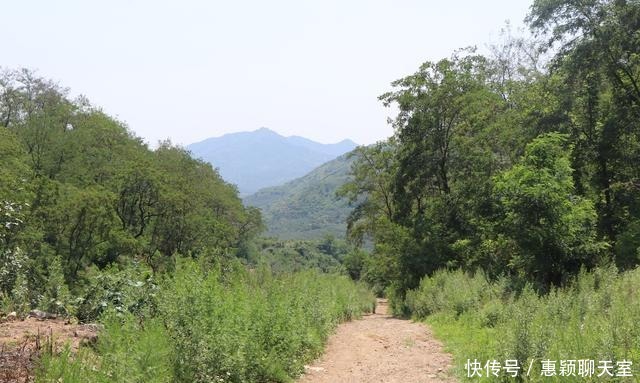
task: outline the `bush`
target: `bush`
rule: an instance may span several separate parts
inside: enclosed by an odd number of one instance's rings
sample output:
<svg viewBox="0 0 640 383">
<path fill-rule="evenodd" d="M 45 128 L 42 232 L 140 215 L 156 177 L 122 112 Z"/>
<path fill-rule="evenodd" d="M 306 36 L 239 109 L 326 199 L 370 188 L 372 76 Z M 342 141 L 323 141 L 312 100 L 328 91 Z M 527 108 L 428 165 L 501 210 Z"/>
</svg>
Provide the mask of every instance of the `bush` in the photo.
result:
<svg viewBox="0 0 640 383">
<path fill-rule="evenodd" d="M 174 276 L 165 288 L 160 302 L 160 309 L 175 342 L 176 352 L 181 357 L 176 366 L 176 376 L 179 381 L 199 382 L 222 381 L 240 382 L 249 381 L 286 381 L 302 372 L 304 363 L 319 353 L 328 335 L 339 322 L 353 318 L 372 308 L 373 298 L 368 291 L 343 276 L 325 275 L 314 272 L 304 272 L 270 278 L 265 278 L 239 269 L 230 274 L 203 270 L 191 262 L 179 264 Z"/>
<path fill-rule="evenodd" d="M 138 315 L 142 315 L 144 311 L 154 311 L 156 303 L 156 295 L 158 288 L 148 269 L 137 264 L 120 269 L 116 266 L 111 266 L 99 272 L 96 268 L 89 269 L 85 278 L 87 282 L 80 290 L 78 299 L 77 316 L 81 322 L 91 322 L 97 320 L 104 311 L 113 310 L 120 313 L 129 312 Z"/>
<path fill-rule="evenodd" d="M 67 374 L 84 378 L 75 381 L 146 382 L 280 382 L 289 381 L 302 372 L 305 363 L 319 354 L 328 336 L 338 323 L 353 318 L 373 309 L 375 299 L 368 289 L 345 276 L 323 274 L 313 271 L 274 276 L 265 268 L 249 271 L 232 262 L 223 266 L 205 267 L 191 260 L 178 259 L 174 273 L 163 282 L 157 296 L 157 306 L 153 316 L 134 316 L 130 310 L 118 311 L 114 304 L 103 317 L 106 327 L 94 352 L 81 354 L 74 359 L 69 353 L 44 359 L 38 382 L 66 381 Z M 78 364 L 93 366 L 83 369 Z"/>
<path fill-rule="evenodd" d="M 73 311 L 70 293 L 65 281 L 62 267 L 62 263 L 59 256 L 53 257 L 48 267 L 48 272 L 44 294 L 41 304 L 42 307 L 45 311 L 57 314 L 68 315 L 72 313 Z"/>
<path fill-rule="evenodd" d="M 417 289 L 407 292 L 406 304 L 411 313 L 416 316 L 423 318 L 440 311 L 451 313 L 456 317 L 470 310 L 479 310 L 482 305 L 491 300 L 500 296 L 503 292 L 499 285 L 491 285 L 481 272 L 474 275 L 467 274 L 460 270 L 453 271 L 439 270 L 431 277 L 424 278 Z"/>
<path fill-rule="evenodd" d="M 58 355 L 46 355 L 42 358 L 40 368 L 37 374 L 36 381 L 50 383 L 63 382 L 67 383 L 102 382 L 132 382 L 167 383 L 174 382 L 172 364 L 174 357 L 171 342 L 161 321 L 157 319 L 148 320 L 143 324 L 131 314 L 121 314 L 111 311 L 105 318 L 105 329 L 100 335 L 95 349 L 81 349 L 77 355 L 73 355 L 68 348 Z"/>
<path fill-rule="evenodd" d="M 27 265 L 28 261 L 27 257 L 19 247 L 13 250 L 6 250 L 0 254 L 0 296 L 2 299 L 3 310 L 7 312 L 16 311 L 19 315 L 23 315 L 27 313 L 31 307 L 30 297 L 28 285 Z"/>
<path fill-rule="evenodd" d="M 473 276 L 457 271 L 440 271 L 430 278 L 424 278 L 419 287 L 407 293 L 407 305 L 417 319 L 426 319 L 433 326 L 437 336 L 442 337 L 458 361 L 457 370 L 462 379 L 466 377 L 466 371 L 461 368 L 467 360 L 476 358 L 481 361 L 516 359 L 523 365 L 528 366 L 531 361 L 535 361 L 528 381 L 535 382 L 545 381 L 540 372 L 541 359 L 557 360 L 576 359 L 608 360 L 617 361 L 625 359 L 635 361 L 640 358 L 640 301 L 640 269 L 619 273 L 613 267 L 594 270 L 590 272 L 582 271 L 568 286 L 552 290 L 545 295 L 538 295 L 530 285 L 518 292 L 509 292 L 504 282 L 487 282 L 480 273 Z M 597 381 L 616 381 L 602 376 Z"/>
</svg>

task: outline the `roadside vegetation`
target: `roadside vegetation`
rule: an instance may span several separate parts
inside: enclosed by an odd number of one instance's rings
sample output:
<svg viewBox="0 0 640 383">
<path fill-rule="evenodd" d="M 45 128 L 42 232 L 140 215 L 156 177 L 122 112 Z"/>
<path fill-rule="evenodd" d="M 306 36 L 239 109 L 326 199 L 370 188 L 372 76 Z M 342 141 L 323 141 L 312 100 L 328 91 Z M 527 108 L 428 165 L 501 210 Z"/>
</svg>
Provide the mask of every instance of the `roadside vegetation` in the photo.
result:
<svg viewBox="0 0 640 383">
<path fill-rule="evenodd" d="M 396 133 L 388 140 L 356 149 L 352 180 L 341 187 L 340 194 L 350 199 L 354 208 L 347 222 L 349 240 L 356 244 L 374 243 L 372 252 L 354 252 L 350 262 L 353 272 L 391 297 L 396 314 L 411 314 L 403 303 L 408 291 L 418 288 L 421 280 L 443 269 L 483 273 L 491 281 L 504 279 L 513 291 L 521 291 L 527 286 L 542 296 L 569 284 L 581 272 L 614 265 L 620 271 L 634 270 L 640 263 L 640 87 L 639 40 L 625 37 L 639 34 L 640 4 L 636 1 L 575 2 L 560 0 L 533 1 L 527 20 L 533 36 L 529 38 L 514 36 L 507 28 L 503 40 L 483 56 L 472 48 L 458 50 L 449 58 L 422 64 L 416 72 L 392 83 L 392 89 L 379 97 L 382 102 L 399 110 L 392 123 Z"/>
<path fill-rule="evenodd" d="M 528 16 L 531 37 L 516 37 L 506 28 L 503 40 L 483 56 L 472 48 L 458 50 L 449 58 L 422 64 L 416 72 L 392 83 L 392 89 L 379 99 L 399 112 L 392 122 L 396 133 L 388 140 L 355 150 L 352 181 L 341 187 L 340 194 L 350 199 L 354 208 L 348 220 L 348 237 L 353 244 L 374 243 L 372 252 L 352 252 L 346 263 L 352 275 L 357 275 L 390 298 L 394 314 L 428 321 L 456 357 L 459 376 L 467 358 L 482 361 L 514 359 L 526 364 L 544 359 L 632 360 L 636 365 L 640 356 L 639 332 L 640 196 L 640 66 L 638 34 L 640 30 L 640 4 L 636 1 L 594 1 L 535 0 Z M 541 377 L 538 369 L 523 381 L 562 381 L 562 376 Z"/>
<path fill-rule="evenodd" d="M 72 351 L 46 347 L 30 353 L 29 359 L 40 357 L 37 382 L 204 382 L 289 381 L 302 372 L 304 363 L 320 353 L 327 337 L 336 325 L 373 309 L 374 299 L 365 286 L 351 281 L 344 273 L 341 262 L 348 245 L 329 237 L 321 241 L 286 242 L 258 238 L 264 227 L 259 209 L 244 206 L 235 187 L 226 183 L 211 165 L 192 158 L 187 150 L 163 141 L 152 151 L 122 123 L 109 116 L 83 98 L 69 99 L 68 90 L 25 69 L 0 73 L 0 285 L 0 311 L 7 320 L 21 320 L 27 316 L 56 317 L 101 328 L 97 342 Z"/>
<path fill-rule="evenodd" d="M 486 362 L 495 360 L 504 365 L 506 360 L 517 360 L 521 369 L 522 381 L 535 382 L 560 381 L 572 378 L 560 376 L 560 360 L 593 359 L 596 365 L 595 374 L 588 378 L 574 375 L 573 379 L 601 381 L 635 381 L 633 377 L 612 377 L 607 374 L 597 377 L 602 371 L 597 369 L 598 361 L 612 361 L 612 365 L 626 360 L 635 363 L 640 356 L 640 296 L 637 291 L 640 284 L 640 270 L 618 273 L 614 266 L 580 273 L 564 287 L 553 289 L 545 295 L 538 295 L 530 285 L 515 292 L 504 278 L 490 282 L 483 273 L 470 274 L 459 271 L 440 271 L 422 280 L 418 288 L 407 293 L 405 304 L 416 320 L 426 320 L 433 328 L 437 337 L 445 341 L 447 349 L 454 354 L 456 374 L 462 379 L 474 381 L 514 381 L 501 370 L 498 377 L 488 376 L 483 369 L 481 380 L 475 375 L 471 380 L 464 364 L 477 359 L 484 368 Z M 554 361 L 556 377 L 542 376 L 542 360 Z M 632 375 L 637 374 L 637 367 L 631 365 Z M 525 374 L 531 363 L 532 367 L 527 378 Z"/>
<path fill-rule="evenodd" d="M 153 295 L 140 289 L 136 297 L 127 297 L 128 301 L 139 303 L 125 312 L 110 304 L 100 318 L 106 326 L 94 347 L 84 349 L 76 356 L 68 352 L 44 357 L 36 382 L 206 382 L 286 382 L 302 373 L 304 364 L 319 355 L 328 336 L 337 324 L 372 311 L 375 303 L 374 297 L 364 285 L 357 284 L 345 276 L 308 271 L 292 274 L 273 275 L 267 268 L 248 270 L 237 262 L 224 265 L 203 265 L 191 260 L 180 260 L 174 272 L 155 287 Z"/>
</svg>

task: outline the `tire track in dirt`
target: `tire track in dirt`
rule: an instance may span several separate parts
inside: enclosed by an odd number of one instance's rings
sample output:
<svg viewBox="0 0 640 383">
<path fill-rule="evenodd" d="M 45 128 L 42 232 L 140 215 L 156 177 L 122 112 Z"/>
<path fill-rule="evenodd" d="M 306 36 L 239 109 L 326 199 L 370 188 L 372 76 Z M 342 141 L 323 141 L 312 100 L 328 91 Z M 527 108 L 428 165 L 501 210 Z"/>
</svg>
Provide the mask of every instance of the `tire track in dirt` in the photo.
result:
<svg viewBox="0 0 640 383">
<path fill-rule="evenodd" d="M 325 352 L 321 358 L 305 368 L 305 373 L 297 383 L 383 382 L 388 383 L 417 383 L 456 382 L 449 371 L 452 365 L 452 357 L 442 350 L 442 344 L 433 337 L 429 329 L 425 325 L 407 320 L 395 318 L 387 314 L 387 300 L 378 300 L 376 313 L 365 316 L 362 319 L 341 324 L 329 340 Z"/>
</svg>

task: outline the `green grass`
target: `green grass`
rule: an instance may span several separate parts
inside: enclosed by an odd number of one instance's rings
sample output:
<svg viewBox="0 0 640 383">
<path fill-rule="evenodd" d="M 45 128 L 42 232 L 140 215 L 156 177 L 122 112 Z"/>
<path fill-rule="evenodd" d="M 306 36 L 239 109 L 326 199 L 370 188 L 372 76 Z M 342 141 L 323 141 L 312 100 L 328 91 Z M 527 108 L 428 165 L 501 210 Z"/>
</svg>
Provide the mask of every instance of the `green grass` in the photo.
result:
<svg viewBox="0 0 640 383">
<path fill-rule="evenodd" d="M 589 273 L 583 272 L 568 286 L 540 296 L 527 286 L 519 292 L 510 291 L 505 282 L 488 282 L 482 274 L 471 276 L 458 271 L 443 271 L 423 280 L 420 287 L 408 294 L 405 304 L 415 317 L 430 324 L 436 336 L 444 342 L 446 350 L 454 355 L 456 375 L 462 380 L 483 381 L 515 381 L 503 373 L 500 378 L 468 379 L 465 364 L 468 359 L 483 362 L 497 360 L 503 364 L 506 359 L 517 359 L 524 370 L 534 361 L 529 377 L 524 375 L 520 381 L 536 382 L 597 381 L 634 382 L 640 378 L 640 290 L 640 269 L 618 274 L 614 269 L 599 269 Z M 631 360 L 634 364 L 632 378 L 610 377 L 572 378 L 559 376 L 549 377 L 541 376 L 541 362 L 544 358 L 556 361 L 556 373 L 560 370 L 559 360 L 593 359 L 597 365 L 602 360 L 620 361 Z"/>
<path fill-rule="evenodd" d="M 449 314 L 443 313 L 438 313 L 431 316 L 426 320 L 433 330 L 435 336 L 439 339 L 445 341 L 445 351 L 452 353 L 455 359 L 454 372 L 456 376 L 463 377 L 467 375 L 464 365 L 467 359 L 472 359 L 485 360 L 494 359 L 498 349 L 497 338 L 500 334 L 493 328 L 482 327 L 472 315 L 466 314 L 456 319 Z M 480 381 L 488 381 L 486 378 Z"/>
<path fill-rule="evenodd" d="M 216 382 L 286 382 L 301 374 L 305 363 L 319 355 L 329 335 L 338 323 L 357 317 L 373 308 L 374 298 L 369 290 L 344 276 L 327 274 L 311 271 L 275 276 L 265 269 L 249 271 L 235 264 L 221 272 L 218 268 L 204 268 L 192 261 L 180 261 L 174 274 L 162 284 L 153 313 L 149 312 L 141 316 L 131 314 L 107 313 L 102 317 L 106 327 L 94 349 L 85 349 L 74 358 L 69 352 L 44 358 L 37 378 L 38 382 Z"/>
</svg>

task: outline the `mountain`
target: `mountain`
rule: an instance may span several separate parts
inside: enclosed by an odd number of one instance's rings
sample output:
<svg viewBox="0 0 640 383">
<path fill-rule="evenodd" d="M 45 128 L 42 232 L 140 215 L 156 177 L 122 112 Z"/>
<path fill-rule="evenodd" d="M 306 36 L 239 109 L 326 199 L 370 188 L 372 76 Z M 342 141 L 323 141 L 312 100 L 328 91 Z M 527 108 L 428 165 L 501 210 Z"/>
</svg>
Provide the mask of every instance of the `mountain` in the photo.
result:
<svg viewBox="0 0 640 383">
<path fill-rule="evenodd" d="M 345 154 L 324 164 L 302 177 L 280 186 L 265 188 L 251 195 L 244 198 L 244 204 L 261 208 L 268 230 L 266 234 L 270 236 L 276 236 L 282 239 L 316 239 L 328 234 L 338 237 L 344 237 L 346 228 L 345 222 L 351 210 L 346 200 L 337 198 L 335 194 L 338 188 L 350 179 L 350 169 L 354 159 Z"/>
<path fill-rule="evenodd" d="M 355 148 L 356 144 L 350 140 L 345 140 L 335 144 L 323 144 L 298 136 L 285 137 L 267 128 L 262 128 L 255 131 L 227 134 L 223 136 L 211 138 L 186 146 L 192 153 L 194 157 L 203 159 L 219 169 L 220 174 L 225 180 L 238 186 L 241 195 L 245 196 L 255 192 L 262 188 L 281 184 L 306 174 L 318 166 L 339 156 Z"/>
<path fill-rule="evenodd" d="M 334 158 L 346 153 L 354 149 L 357 145 L 353 141 L 346 139 L 337 143 L 333 144 L 321 144 L 303 137 L 297 136 L 291 136 L 287 138 L 288 142 L 294 145 L 312 150 L 313 151 L 322 153 L 333 156 Z"/>
</svg>

